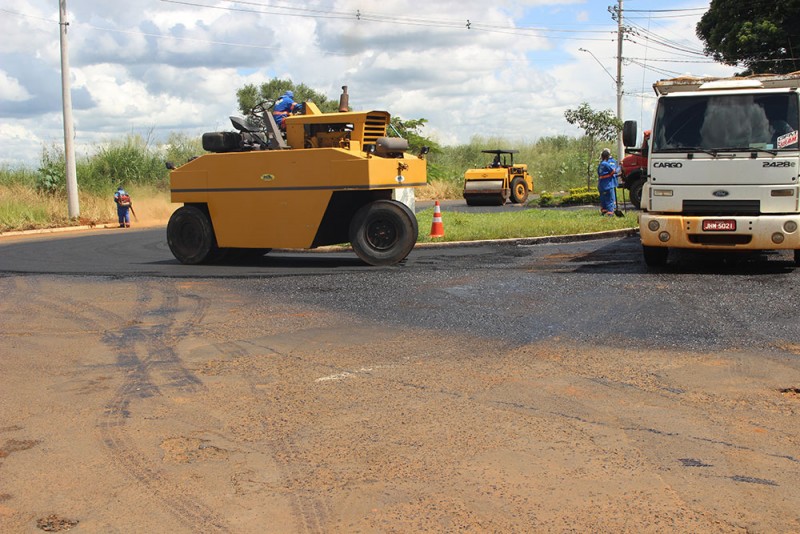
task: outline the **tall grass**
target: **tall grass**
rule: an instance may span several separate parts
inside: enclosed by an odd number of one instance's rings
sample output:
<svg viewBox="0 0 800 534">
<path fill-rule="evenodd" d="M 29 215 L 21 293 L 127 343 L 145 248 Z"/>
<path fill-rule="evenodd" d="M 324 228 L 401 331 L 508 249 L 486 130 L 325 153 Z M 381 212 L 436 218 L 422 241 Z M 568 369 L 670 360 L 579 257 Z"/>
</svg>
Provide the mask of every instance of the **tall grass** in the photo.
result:
<svg viewBox="0 0 800 534">
<path fill-rule="evenodd" d="M 87 191 L 80 191 L 79 196 L 80 215 L 77 220 L 70 220 L 68 213 L 68 201 L 65 193 L 52 194 L 39 192 L 33 187 L 17 184 L 0 184 L 0 232 L 81 225 L 96 225 L 116 223 L 117 216 L 112 194 L 100 195 Z M 131 194 L 135 212 L 134 225 L 144 225 L 165 221 L 176 207 L 170 203 L 169 195 L 160 188 L 147 185 L 135 185 L 127 189 Z"/>
</svg>

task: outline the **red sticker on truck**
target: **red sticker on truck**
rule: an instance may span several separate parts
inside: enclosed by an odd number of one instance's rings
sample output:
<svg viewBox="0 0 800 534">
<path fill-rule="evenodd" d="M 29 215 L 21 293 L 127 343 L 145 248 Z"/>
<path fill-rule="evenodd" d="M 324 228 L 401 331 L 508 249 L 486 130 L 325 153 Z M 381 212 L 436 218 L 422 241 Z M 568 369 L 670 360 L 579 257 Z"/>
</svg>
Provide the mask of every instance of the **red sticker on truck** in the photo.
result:
<svg viewBox="0 0 800 534">
<path fill-rule="evenodd" d="M 796 130 L 789 133 L 783 135 L 777 138 L 777 148 L 784 148 L 789 146 L 798 142 L 798 131 Z"/>
</svg>

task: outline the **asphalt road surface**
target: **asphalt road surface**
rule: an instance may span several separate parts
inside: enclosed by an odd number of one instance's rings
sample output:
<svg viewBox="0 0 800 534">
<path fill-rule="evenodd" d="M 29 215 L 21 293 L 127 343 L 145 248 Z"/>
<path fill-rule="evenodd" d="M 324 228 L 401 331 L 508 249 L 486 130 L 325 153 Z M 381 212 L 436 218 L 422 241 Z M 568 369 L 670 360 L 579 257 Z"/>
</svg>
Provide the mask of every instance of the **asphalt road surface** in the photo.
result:
<svg viewBox="0 0 800 534">
<path fill-rule="evenodd" d="M 70 236 L 0 240 L 0 531 L 155 532 L 800 532 L 800 426 L 800 323 L 796 318 L 799 276 L 789 255 L 719 256 L 677 255 L 661 273 L 646 272 L 636 236 L 569 242 L 416 248 L 403 264 L 382 268 L 364 266 L 352 252 L 274 252 L 248 264 L 182 266 L 171 257 L 161 229 L 149 230 L 98 230 Z"/>
</svg>

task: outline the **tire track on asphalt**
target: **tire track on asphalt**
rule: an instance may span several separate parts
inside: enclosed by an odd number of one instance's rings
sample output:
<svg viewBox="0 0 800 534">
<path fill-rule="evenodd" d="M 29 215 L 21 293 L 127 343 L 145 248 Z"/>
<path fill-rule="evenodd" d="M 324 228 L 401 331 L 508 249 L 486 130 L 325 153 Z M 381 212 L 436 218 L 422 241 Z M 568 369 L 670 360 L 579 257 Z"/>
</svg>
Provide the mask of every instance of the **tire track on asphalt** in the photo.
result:
<svg viewBox="0 0 800 534">
<path fill-rule="evenodd" d="M 200 380 L 185 368 L 174 350 L 164 339 L 178 340 L 205 318 L 208 305 L 203 299 L 195 298 L 187 321 L 176 328 L 179 293 L 171 286 L 165 289 L 161 283 L 162 302 L 156 307 L 151 306 L 153 299 L 153 287 L 138 283 L 134 317 L 127 318 L 94 304 L 65 297 L 56 302 L 47 301 L 47 306 L 62 313 L 83 328 L 103 332 L 100 341 L 111 348 L 116 357 L 116 366 L 124 371 L 122 383 L 105 406 L 97 421 L 102 442 L 110 453 L 112 460 L 135 480 L 147 488 L 149 494 L 167 511 L 196 532 L 229 532 L 226 522 L 212 509 L 190 495 L 186 488 L 171 480 L 139 449 L 127 430 L 127 421 L 131 416 L 131 405 L 133 401 L 161 395 L 161 388 L 153 380 L 154 370 L 168 378 L 163 387 L 192 392 L 202 387 Z M 149 315 L 166 316 L 165 323 L 149 328 L 142 325 Z M 108 329 L 108 319 L 122 325 L 118 333 Z M 37 292 L 33 297 L 41 302 L 42 298 Z"/>
</svg>

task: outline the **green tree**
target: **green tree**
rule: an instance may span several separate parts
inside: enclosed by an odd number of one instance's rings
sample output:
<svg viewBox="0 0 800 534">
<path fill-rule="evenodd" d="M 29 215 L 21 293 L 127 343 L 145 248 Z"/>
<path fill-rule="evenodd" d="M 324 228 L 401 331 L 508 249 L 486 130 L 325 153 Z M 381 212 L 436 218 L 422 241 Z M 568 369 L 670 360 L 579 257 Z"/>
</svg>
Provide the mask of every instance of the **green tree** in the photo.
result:
<svg viewBox="0 0 800 534">
<path fill-rule="evenodd" d="M 292 91 L 296 102 L 312 101 L 323 112 L 336 112 L 338 108 L 338 99 L 330 100 L 324 95 L 312 89 L 303 83 L 295 84 L 292 81 L 274 78 L 257 86 L 249 83 L 237 90 L 237 98 L 240 111 L 245 114 L 249 114 L 253 107 L 262 102 L 272 103 L 288 90 Z"/>
<path fill-rule="evenodd" d="M 565 119 L 571 124 L 578 126 L 586 132 L 583 140 L 586 156 L 586 167 L 587 187 L 590 187 L 591 179 L 594 175 L 594 162 L 596 158 L 596 150 L 598 141 L 611 141 L 622 128 L 622 123 L 611 110 L 596 111 L 591 108 L 588 103 L 584 102 L 576 109 L 569 109 L 565 111 Z"/>
<path fill-rule="evenodd" d="M 409 151 L 413 153 L 419 153 L 422 147 L 428 147 L 431 152 L 437 152 L 441 150 L 440 145 L 431 139 L 422 135 L 421 130 L 427 122 L 425 118 L 404 120 L 397 116 L 391 116 L 390 137 L 392 132 L 409 141 Z"/>
<path fill-rule="evenodd" d="M 796 0 L 712 0 L 708 10 L 702 17 L 696 28 L 696 34 L 704 43 L 705 53 L 716 60 L 729 65 L 743 65 L 748 69 L 740 74 L 745 75 L 763 73 L 788 73 L 800 69 L 797 58 L 800 50 L 800 2 Z"/>
</svg>

